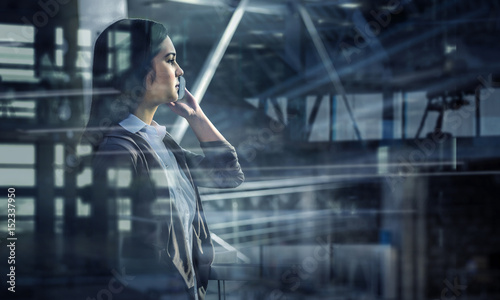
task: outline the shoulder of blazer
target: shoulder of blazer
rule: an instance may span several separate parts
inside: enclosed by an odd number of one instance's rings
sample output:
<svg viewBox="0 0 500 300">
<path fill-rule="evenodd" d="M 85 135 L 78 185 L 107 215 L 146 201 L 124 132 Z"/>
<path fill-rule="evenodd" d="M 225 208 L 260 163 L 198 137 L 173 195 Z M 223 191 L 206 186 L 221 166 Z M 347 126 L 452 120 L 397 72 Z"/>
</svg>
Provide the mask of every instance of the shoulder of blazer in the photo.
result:
<svg viewBox="0 0 500 300">
<path fill-rule="evenodd" d="M 138 163 L 142 164 L 147 170 L 148 168 L 147 161 L 145 157 L 143 149 L 139 146 L 138 141 L 140 137 L 123 129 L 124 128 L 119 127 L 114 129 L 108 133 L 105 137 L 104 143 L 106 143 L 118 145 L 126 149 L 127 152 L 131 155 L 135 168 L 137 168 Z"/>
</svg>

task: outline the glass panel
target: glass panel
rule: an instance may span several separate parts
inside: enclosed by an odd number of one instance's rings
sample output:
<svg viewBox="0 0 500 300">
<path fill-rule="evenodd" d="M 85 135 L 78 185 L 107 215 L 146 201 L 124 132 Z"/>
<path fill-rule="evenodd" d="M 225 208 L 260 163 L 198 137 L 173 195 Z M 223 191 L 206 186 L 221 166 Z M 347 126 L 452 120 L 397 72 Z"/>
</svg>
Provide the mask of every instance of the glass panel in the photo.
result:
<svg viewBox="0 0 500 300">
<path fill-rule="evenodd" d="M 57 27 L 56 30 L 56 45 L 63 45 L 64 40 L 63 39 L 63 29 L 61 27 Z"/>
<path fill-rule="evenodd" d="M 56 66 L 60 67 L 63 66 L 63 51 L 61 50 L 56 50 Z"/>
<path fill-rule="evenodd" d="M 3 81 L 10 82 L 34 82 L 39 80 L 34 77 L 35 74 L 33 70 L 24 70 L 12 69 L 0 68 L 0 77 L 1 75 Z"/>
<path fill-rule="evenodd" d="M 79 29 L 78 32 L 78 45 L 81 46 L 90 47 L 91 45 L 91 31 L 87 29 Z"/>
<path fill-rule="evenodd" d="M 81 198 L 79 197 L 78 196 L 77 203 L 77 216 L 81 217 L 90 215 L 90 205 L 87 203 L 82 202 Z"/>
<path fill-rule="evenodd" d="M 0 181 L 3 186 L 12 186 L 16 187 L 20 186 L 31 187 L 35 185 L 35 171 L 31 169 L 20 169 L 6 168 L 2 168 L 0 174 Z"/>
<path fill-rule="evenodd" d="M 86 186 L 91 184 L 92 182 L 92 172 L 91 168 L 85 168 L 77 177 L 77 186 L 80 187 Z"/>
<path fill-rule="evenodd" d="M 0 46 L 0 64 L 7 64 L 30 65 L 34 65 L 34 50 L 29 48 L 15 47 L 10 47 Z"/>
<path fill-rule="evenodd" d="M 3 164 L 13 163 L 14 164 L 35 164 L 35 147 L 32 145 L 7 144 L 0 144 L 0 163 Z"/>
<path fill-rule="evenodd" d="M 90 51 L 78 51 L 78 56 L 76 64 L 77 67 L 86 68 L 90 68 L 91 64 L 91 55 Z"/>
<path fill-rule="evenodd" d="M 0 30 L 1 34 L 0 41 L 12 41 L 17 42 L 32 43 L 34 40 L 34 29 L 32 26 L 22 25 L 14 25 L 0 24 Z"/>
</svg>

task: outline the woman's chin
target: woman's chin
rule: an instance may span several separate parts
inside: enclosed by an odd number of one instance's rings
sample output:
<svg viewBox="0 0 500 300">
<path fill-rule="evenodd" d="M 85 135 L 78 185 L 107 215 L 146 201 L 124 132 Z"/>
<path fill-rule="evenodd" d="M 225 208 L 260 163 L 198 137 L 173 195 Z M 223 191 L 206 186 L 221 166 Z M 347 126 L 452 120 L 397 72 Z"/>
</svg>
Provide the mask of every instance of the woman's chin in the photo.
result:
<svg viewBox="0 0 500 300">
<path fill-rule="evenodd" d="M 176 95 L 171 95 L 166 97 L 161 100 L 164 103 L 172 103 L 177 101 L 178 100 L 178 96 Z"/>
</svg>

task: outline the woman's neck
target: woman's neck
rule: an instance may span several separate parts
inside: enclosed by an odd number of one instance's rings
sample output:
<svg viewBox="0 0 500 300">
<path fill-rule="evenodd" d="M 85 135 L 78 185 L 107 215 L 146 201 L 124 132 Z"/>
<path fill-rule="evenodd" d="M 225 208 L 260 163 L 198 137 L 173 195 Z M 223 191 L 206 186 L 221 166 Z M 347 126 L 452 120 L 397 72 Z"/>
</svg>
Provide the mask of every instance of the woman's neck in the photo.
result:
<svg viewBox="0 0 500 300">
<path fill-rule="evenodd" d="M 134 112 L 135 117 L 136 116 L 144 122 L 149 125 L 151 125 L 154 115 L 158 107 L 158 106 L 149 107 L 145 107 L 140 105 Z"/>
</svg>

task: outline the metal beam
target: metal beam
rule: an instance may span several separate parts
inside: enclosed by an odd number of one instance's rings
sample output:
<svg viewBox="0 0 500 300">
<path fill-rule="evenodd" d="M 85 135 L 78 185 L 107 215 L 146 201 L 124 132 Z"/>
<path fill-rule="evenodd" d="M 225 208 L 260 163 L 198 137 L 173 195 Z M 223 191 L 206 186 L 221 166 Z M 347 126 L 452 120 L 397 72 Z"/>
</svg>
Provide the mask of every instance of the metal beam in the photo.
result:
<svg viewBox="0 0 500 300">
<path fill-rule="evenodd" d="M 204 95 L 225 52 L 242 18 L 249 1 L 250 0 L 242 0 L 234 12 L 222 36 L 216 45 L 215 44 L 208 57 L 197 79 L 194 84 L 193 93 L 194 98 L 199 102 L 201 102 Z M 187 121 L 183 118 L 179 116 L 175 122 L 171 134 L 174 139 L 178 142 L 181 141 L 188 127 Z"/>
<path fill-rule="evenodd" d="M 40 140 L 35 145 L 36 167 L 35 174 L 36 185 L 35 208 L 35 231 L 37 235 L 46 237 L 54 235 L 55 229 L 55 199 L 54 195 L 55 185 L 55 181 L 53 169 L 54 157 L 54 144 L 48 140 Z"/>
<path fill-rule="evenodd" d="M 314 90 L 330 81 L 329 77 L 322 77 L 310 82 L 306 86 L 296 84 L 301 82 L 310 74 L 317 74 L 323 66 L 319 64 L 320 65 L 308 66 L 309 73 L 300 73 L 284 82 L 278 86 L 274 86 L 263 92 L 255 98 L 265 98 L 273 96 L 280 92 L 283 97 L 291 98 L 303 95 L 310 91 Z M 338 71 L 339 76 L 356 72 L 370 65 L 384 60 L 387 56 L 396 55 L 400 52 L 408 49 L 424 41 L 437 36 L 442 33 L 443 28 L 439 28 L 423 32 L 422 34 L 405 42 L 397 44 L 385 50 L 385 55 L 380 52 L 375 52 L 375 54 L 354 63 Z M 398 26 L 396 29 L 384 31 L 381 35 L 379 39 L 382 43 L 386 40 L 393 38 L 393 36 L 401 33 L 408 29 L 408 26 L 416 25 L 406 22 L 405 25 Z M 455 20 L 475 17 L 477 13 L 473 12 L 461 16 Z M 447 2 L 443 7 L 447 7 Z"/>
<path fill-rule="evenodd" d="M 394 139 L 394 109 L 393 111 L 394 101 L 393 93 L 388 85 L 383 85 L 383 102 L 382 125 L 382 139 Z M 376 53 L 381 53 L 383 62 L 388 62 L 391 60 L 378 37 L 378 33 L 371 32 L 372 36 L 369 36 L 366 30 L 356 30 L 362 36 L 365 41 L 369 41 L 371 42 L 366 42 L 371 49 Z M 358 8 L 353 14 L 352 18 L 354 25 L 358 28 L 369 28 L 370 25 Z M 383 71 L 383 78 L 384 82 L 392 82 L 392 69 L 385 67 Z"/>
<path fill-rule="evenodd" d="M 254 0 L 252 4 L 246 6 L 246 11 L 258 14 L 276 15 L 287 16 L 286 6 L 285 4 L 277 3 L 273 3 L 269 1 L 256 1 Z M 158 4 L 170 2 L 175 2 L 185 4 L 212 7 L 225 7 L 233 4 L 227 3 L 231 1 L 219 0 L 164 0 L 166 1 L 149 2 L 152 4 Z"/>
<path fill-rule="evenodd" d="M 251 263 L 251 259 L 243 253 L 236 248 L 231 245 L 214 233 L 210 231 L 211 239 L 220 245 L 225 249 L 229 251 L 235 251 L 237 255 L 237 257 L 245 263 Z"/>
<path fill-rule="evenodd" d="M 358 139 L 358 140 L 362 140 L 360 132 L 351 110 L 350 106 L 347 100 L 345 90 L 340 80 L 340 78 L 334 66 L 319 35 L 309 14 L 303 5 L 299 4 L 297 8 L 310 35 L 313 41 L 313 43 L 329 76 L 330 80 L 333 84 L 338 94 L 342 96 L 344 102 L 347 110 L 352 122 L 354 130 Z"/>
</svg>

